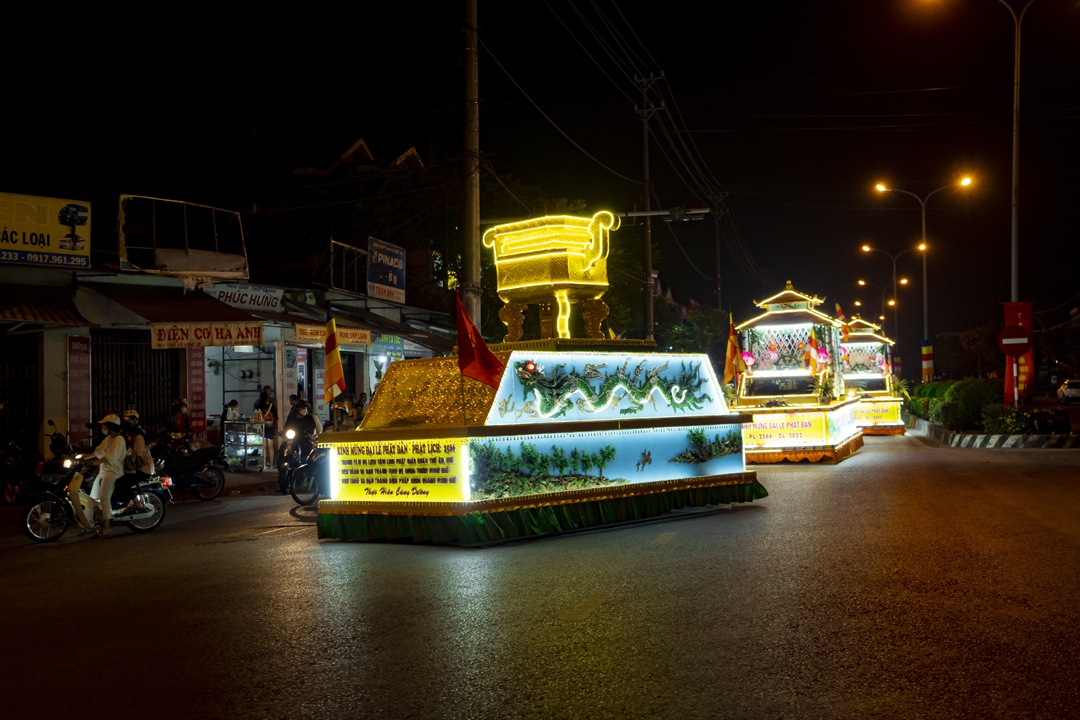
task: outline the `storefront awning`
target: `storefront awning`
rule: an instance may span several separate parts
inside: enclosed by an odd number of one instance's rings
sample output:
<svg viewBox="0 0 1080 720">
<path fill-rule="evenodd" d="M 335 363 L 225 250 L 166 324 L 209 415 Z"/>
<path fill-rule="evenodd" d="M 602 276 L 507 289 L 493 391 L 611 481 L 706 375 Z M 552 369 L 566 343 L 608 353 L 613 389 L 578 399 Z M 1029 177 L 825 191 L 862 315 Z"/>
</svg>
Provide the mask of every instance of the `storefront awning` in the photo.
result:
<svg viewBox="0 0 1080 720">
<path fill-rule="evenodd" d="M 263 345 L 263 322 L 249 313 L 229 306 L 200 291 L 185 292 L 183 288 L 140 285 L 129 285 L 98 283 L 88 283 L 83 286 L 91 289 L 143 318 L 150 324 L 152 344 L 154 349 L 244 345 Z"/>
<path fill-rule="evenodd" d="M 361 308 L 334 306 L 335 317 L 340 317 L 346 314 L 359 321 L 370 324 L 382 334 L 395 335 L 409 340 L 439 353 L 450 353 L 456 345 L 456 341 L 398 322 Z"/>
<path fill-rule="evenodd" d="M 0 284 L 0 323 L 23 325 L 87 327 L 91 325 L 76 309 L 71 288 L 67 286 L 48 286 Z"/>
</svg>

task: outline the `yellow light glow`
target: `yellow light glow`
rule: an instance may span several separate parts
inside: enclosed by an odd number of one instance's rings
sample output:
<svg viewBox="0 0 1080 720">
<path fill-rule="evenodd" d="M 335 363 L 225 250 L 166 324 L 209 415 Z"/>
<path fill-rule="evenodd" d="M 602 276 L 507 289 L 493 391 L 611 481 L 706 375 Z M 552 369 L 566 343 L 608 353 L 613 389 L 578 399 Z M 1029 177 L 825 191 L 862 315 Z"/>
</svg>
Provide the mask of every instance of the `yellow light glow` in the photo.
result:
<svg viewBox="0 0 1080 720">
<path fill-rule="evenodd" d="M 485 231 L 482 241 L 484 246 L 493 249 L 496 268 L 497 292 L 505 303 L 550 303 L 553 296 L 558 301 L 557 337 L 569 338 L 569 316 L 571 304 L 601 297 L 608 286 L 606 262 L 610 247 L 610 233 L 620 226 L 620 218 L 611 212 L 601 211 L 591 217 L 548 216 L 495 226 Z"/>
<path fill-rule="evenodd" d="M 890 306 L 894 306 L 896 305 L 896 301 L 892 299 L 890 299 L 887 304 Z"/>
<path fill-rule="evenodd" d="M 570 305 L 567 290 L 558 290 L 554 293 L 558 304 L 558 314 L 556 324 L 557 335 L 561 338 L 570 338 L 569 327 L 569 323 Z"/>
<path fill-rule="evenodd" d="M 917 248 L 921 251 L 926 251 L 927 247 L 926 243 L 921 243 Z"/>
<path fill-rule="evenodd" d="M 856 300 L 853 304 L 857 307 L 861 307 L 862 305 L 861 301 Z"/>
<path fill-rule="evenodd" d="M 871 247 L 868 245 L 863 244 L 861 248 L 864 252 L 868 252 L 871 251 Z"/>
<path fill-rule="evenodd" d="M 972 178 L 970 177 L 964 177 L 960 182 L 961 187 L 962 186 L 969 186 L 972 182 Z"/>
<path fill-rule="evenodd" d="M 879 315 L 879 320 L 885 321 L 884 320 L 886 319 L 885 315 Z"/>
<path fill-rule="evenodd" d="M 861 279 L 857 281 L 859 286 L 865 286 L 867 282 Z"/>
<path fill-rule="evenodd" d="M 901 285 L 905 285 L 909 282 L 907 278 L 901 278 L 899 282 L 900 282 Z"/>
<path fill-rule="evenodd" d="M 888 188 L 884 185 L 882 183 L 878 183 L 875 187 L 877 191 L 881 192 L 885 192 Z"/>
</svg>

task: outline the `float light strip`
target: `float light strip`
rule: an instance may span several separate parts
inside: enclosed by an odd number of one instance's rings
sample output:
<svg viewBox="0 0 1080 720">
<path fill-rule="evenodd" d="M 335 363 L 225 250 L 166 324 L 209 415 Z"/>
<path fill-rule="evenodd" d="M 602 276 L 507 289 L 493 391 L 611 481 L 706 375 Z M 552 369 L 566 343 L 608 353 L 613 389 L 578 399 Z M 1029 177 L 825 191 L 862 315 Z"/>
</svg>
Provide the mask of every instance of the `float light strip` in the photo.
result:
<svg viewBox="0 0 1080 720">
<path fill-rule="evenodd" d="M 568 291 L 564 289 L 562 290 L 557 290 L 554 294 L 558 304 L 558 313 L 556 321 L 556 329 L 559 338 L 570 338 L 569 326 L 570 304 L 568 297 Z"/>
<path fill-rule="evenodd" d="M 596 251 L 590 254 L 591 260 L 585 269 L 590 269 L 599 259 L 606 258 L 609 250 L 604 235 L 619 226 L 620 220 L 610 211 L 600 211 L 591 218 L 568 216 L 548 216 L 534 220 L 496 226 L 485 232 L 482 239 L 483 246 L 495 249 L 495 259 L 497 266 L 503 254 L 519 253 L 528 250 L 530 242 L 538 250 L 544 250 L 561 235 L 580 236 L 582 231 L 587 232 L 591 239 L 589 243 L 576 242 Z M 517 245 L 524 245 L 524 249 L 518 249 Z"/>
<path fill-rule="evenodd" d="M 845 380 L 851 379 L 852 380 L 860 380 L 881 379 L 887 375 L 884 373 L 845 373 L 843 376 Z"/>
<path fill-rule="evenodd" d="M 790 313 L 809 313 L 821 319 L 823 324 L 839 327 L 839 323 L 836 320 L 811 309 L 805 310 L 777 311 L 770 311 L 762 314 L 742 323 L 736 327 L 736 331 L 741 331 L 746 328 L 763 319 L 772 316 L 776 317 Z M 810 322 L 801 322 L 803 323 L 781 324 L 772 324 L 765 326 L 769 329 L 792 329 L 812 327 L 816 323 Z"/>
<path fill-rule="evenodd" d="M 804 376 L 808 377 L 812 376 L 810 369 L 794 369 L 792 370 L 763 370 L 749 373 L 751 376 L 757 378 L 780 377 L 795 377 Z"/>
<path fill-rule="evenodd" d="M 565 284 L 571 284 L 576 286 L 583 285 L 590 285 L 607 287 L 609 283 L 601 281 L 585 281 L 561 279 L 551 279 L 527 283 L 523 283 L 512 285 L 500 285 L 497 291 L 500 292 L 519 289 L 536 288 L 547 286 Z"/>
<path fill-rule="evenodd" d="M 620 382 L 614 386 L 608 399 L 602 407 L 590 410 L 590 412 L 599 413 L 607 409 L 615 399 L 615 391 L 621 388 L 624 392 L 624 397 L 629 396 L 632 403 L 636 405 L 643 406 L 645 402 L 649 401 L 653 393 L 660 389 L 654 386 L 649 389 L 643 402 L 639 403 L 630 396 L 627 386 Z M 585 397 L 581 390 L 575 389 L 561 397 L 552 410 L 546 414 L 539 411 L 540 399 L 537 391 L 533 389 L 534 401 L 538 416 L 542 419 L 547 419 L 551 417 L 561 408 L 563 403 L 576 393 Z M 677 395 L 681 388 L 677 385 L 672 385 L 672 399 L 676 402 L 682 402 L 685 398 L 687 391 L 683 391 L 682 396 Z"/>
</svg>

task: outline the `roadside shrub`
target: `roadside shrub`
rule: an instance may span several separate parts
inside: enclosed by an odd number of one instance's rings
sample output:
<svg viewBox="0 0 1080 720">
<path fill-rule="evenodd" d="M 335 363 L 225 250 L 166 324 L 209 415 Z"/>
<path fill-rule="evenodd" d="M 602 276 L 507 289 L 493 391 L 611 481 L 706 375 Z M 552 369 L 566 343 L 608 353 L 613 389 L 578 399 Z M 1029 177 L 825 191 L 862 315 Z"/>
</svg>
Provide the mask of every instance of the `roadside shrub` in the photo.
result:
<svg viewBox="0 0 1080 720">
<path fill-rule="evenodd" d="M 927 398 L 943 398 L 950 387 L 956 383 L 956 381 L 950 380 L 943 380 L 922 384 L 916 388 L 916 393 L 918 397 Z"/>
<path fill-rule="evenodd" d="M 1071 430 L 1069 415 L 1063 408 L 1043 408 L 988 406 L 983 409 L 983 425 L 986 432 L 994 434 L 1039 435 L 1060 434 L 1069 434 Z"/>
<path fill-rule="evenodd" d="M 963 380 L 957 381 L 947 388 L 943 396 L 944 401 L 958 404 L 959 420 L 963 429 L 982 429 L 982 411 L 985 406 L 1001 400 L 1004 390 L 1004 379 L 990 379 L 968 378 Z"/>
<path fill-rule="evenodd" d="M 961 429 L 960 407 L 958 403 L 952 402 L 948 402 L 941 398 L 934 398 L 930 399 L 929 420 L 954 431 Z"/>
<path fill-rule="evenodd" d="M 929 420 L 929 410 L 930 398 L 912 397 L 907 401 L 908 411 L 912 414 L 925 420 Z"/>
</svg>

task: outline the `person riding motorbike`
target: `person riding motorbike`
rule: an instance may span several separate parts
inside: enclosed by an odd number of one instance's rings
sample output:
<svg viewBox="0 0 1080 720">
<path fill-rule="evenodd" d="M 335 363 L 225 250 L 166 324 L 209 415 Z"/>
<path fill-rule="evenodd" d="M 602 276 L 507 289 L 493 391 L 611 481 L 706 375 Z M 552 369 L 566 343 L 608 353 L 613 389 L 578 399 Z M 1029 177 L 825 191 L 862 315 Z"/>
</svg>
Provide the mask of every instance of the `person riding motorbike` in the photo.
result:
<svg viewBox="0 0 1080 720">
<path fill-rule="evenodd" d="M 96 537 L 107 537 L 111 535 L 110 524 L 112 516 L 111 500 L 116 481 L 124 476 L 124 458 L 127 453 L 127 444 L 121 432 L 121 419 L 115 414 L 108 414 L 98 422 L 107 435 L 93 453 L 100 468 L 90 496 L 95 499 L 101 512 L 101 527 Z"/>
<path fill-rule="evenodd" d="M 132 408 L 124 412 L 124 433 L 128 443 L 130 459 L 134 468 L 129 468 L 123 478 L 117 482 L 117 487 L 132 487 L 136 484 L 143 481 L 155 473 L 154 461 L 149 448 L 145 431 L 140 425 L 140 417 L 137 411 Z M 136 496 L 133 501 L 133 508 L 137 513 L 146 509 L 141 500 Z"/>
<path fill-rule="evenodd" d="M 315 418 L 310 413 L 310 407 L 306 401 L 300 400 L 294 407 L 296 412 L 292 419 L 285 425 L 285 432 L 293 431 L 295 439 L 299 445 L 301 458 L 307 457 L 311 450 L 313 441 L 318 434 L 318 424 Z M 279 477 L 279 492 L 287 495 L 289 491 L 286 485 L 286 475 L 282 474 Z"/>
</svg>

